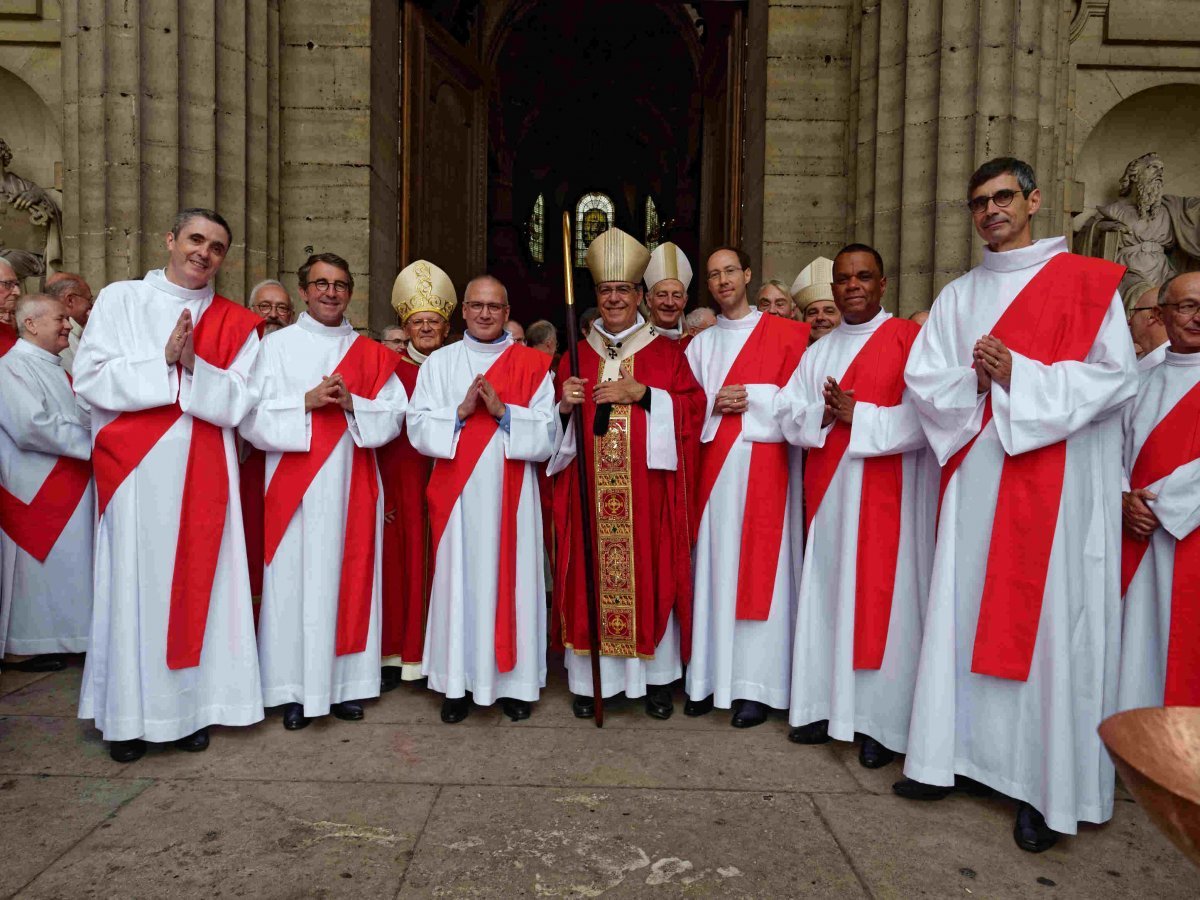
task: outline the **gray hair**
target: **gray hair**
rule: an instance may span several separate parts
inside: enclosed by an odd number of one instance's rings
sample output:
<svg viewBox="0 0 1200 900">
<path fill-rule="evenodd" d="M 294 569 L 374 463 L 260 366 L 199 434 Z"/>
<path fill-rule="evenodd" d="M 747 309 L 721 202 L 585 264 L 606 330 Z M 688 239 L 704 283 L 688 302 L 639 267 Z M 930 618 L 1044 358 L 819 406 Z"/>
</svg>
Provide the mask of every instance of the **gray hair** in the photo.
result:
<svg viewBox="0 0 1200 900">
<path fill-rule="evenodd" d="M 539 320 L 530 324 L 526 331 L 526 342 L 527 346 L 534 347 L 544 343 L 552 336 L 557 336 L 557 330 L 553 323 L 546 320 Z"/>
<path fill-rule="evenodd" d="M 82 276 L 72 273 L 60 272 L 48 279 L 44 289 L 44 293 L 55 299 L 61 300 L 73 290 L 80 291 L 86 287 L 86 283 Z"/>
<path fill-rule="evenodd" d="M 24 320 L 39 315 L 42 311 L 41 307 L 51 303 L 61 306 L 61 301 L 57 298 L 44 293 L 35 293 L 33 294 L 23 295 L 18 299 L 15 309 L 14 314 L 18 335 L 23 337 L 25 333 Z"/>
<path fill-rule="evenodd" d="M 265 279 L 254 286 L 251 291 L 249 298 L 249 305 L 253 305 L 256 301 L 258 295 L 262 289 L 273 286 L 282 289 L 288 298 L 290 303 L 294 306 L 294 302 L 286 287 L 279 281 L 275 279 Z"/>
<path fill-rule="evenodd" d="M 380 332 L 380 340 L 386 340 L 389 332 L 397 331 L 406 336 L 407 332 L 405 326 L 398 324 L 390 324 L 383 327 Z"/>
<path fill-rule="evenodd" d="M 715 320 L 715 316 L 709 308 L 705 307 L 699 307 L 687 313 L 685 317 L 685 323 L 688 328 L 697 328 L 706 324 L 706 316 L 712 316 Z"/>
</svg>

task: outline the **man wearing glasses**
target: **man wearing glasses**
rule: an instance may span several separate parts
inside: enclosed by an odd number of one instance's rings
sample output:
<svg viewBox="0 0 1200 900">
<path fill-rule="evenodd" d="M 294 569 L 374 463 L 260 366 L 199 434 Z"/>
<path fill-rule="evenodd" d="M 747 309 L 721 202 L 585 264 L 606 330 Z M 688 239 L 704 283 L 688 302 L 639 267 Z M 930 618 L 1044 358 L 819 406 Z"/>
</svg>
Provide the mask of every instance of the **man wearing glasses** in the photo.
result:
<svg viewBox="0 0 1200 900">
<path fill-rule="evenodd" d="M 294 308 L 292 300 L 287 290 L 282 283 L 273 279 L 267 279 L 256 285 L 251 291 L 249 307 L 263 319 L 263 337 L 292 324 L 294 317 Z"/>
<path fill-rule="evenodd" d="M 295 324 L 265 339 L 251 382 L 262 399 L 239 426 L 242 437 L 267 453 L 264 507 L 264 572 L 259 634 L 264 706 L 283 706 L 283 726 L 290 731 L 306 727 L 312 718 L 332 712 L 339 720 L 363 719 L 362 699 L 379 695 L 382 499 L 373 450 L 399 435 L 408 396 L 395 373 L 399 358 L 371 339 L 357 335 L 345 315 L 355 285 L 348 262 L 333 253 L 310 255 L 297 274 L 306 309 Z"/>
<path fill-rule="evenodd" d="M 1156 367 L 1164 360 L 1169 341 L 1163 313 L 1159 304 L 1160 288 L 1146 282 L 1138 282 L 1128 288 L 1125 298 L 1129 329 L 1138 358 L 1138 371 L 1143 372 Z"/>
<path fill-rule="evenodd" d="M 1120 619 L 1119 541 L 1120 511 L 1114 487 L 1121 479 L 1122 421 L 1115 412 L 1137 392 L 1136 363 L 1117 288 L 1125 269 L 1103 260 L 1069 254 L 1065 238 L 1032 239 L 1031 223 L 1042 202 L 1032 171 L 1025 162 L 1005 157 L 985 163 L 969 180 L 966 206 L 985 245 L 982 264 L 943 289 L 912 349 L 905 375 L 927 437 L 943 468 L 936 550 L 903 779 L 893 789 L 906 799 L 939 800 L 957 787 L 998 791 L 1019 801 L 1013 836 L 1020 849 L 1041 853 L 1055 843 L 1060 832 L 1076 834 L 1078 821 L 1105 822 L 1113 813 L 1114 770 L 1095 731 L 1101 720 L 1115 710 Z"/>
<path fill-rule="evenodd" d="M 21 293 L 21 283 L 14 268 L 2 257 L 0 257 L 0 356 L 4 355 L 17 342 L 17 333 L 15 325 L 15 308 Z"/>
<path fill-rule="evenodd" d="M 74 358 L 94 301 L 92 291 L 87 282 L 78 274 L 67 272 L 56 272 L 46 280 L 45 292 L 59 300 L 64 306 L 70 321 L 71 329 L 68 339 L 68 345 L 59 356 L 63 362 L 63 367 L 68 374 L 72 374 Z"/>
</svg>

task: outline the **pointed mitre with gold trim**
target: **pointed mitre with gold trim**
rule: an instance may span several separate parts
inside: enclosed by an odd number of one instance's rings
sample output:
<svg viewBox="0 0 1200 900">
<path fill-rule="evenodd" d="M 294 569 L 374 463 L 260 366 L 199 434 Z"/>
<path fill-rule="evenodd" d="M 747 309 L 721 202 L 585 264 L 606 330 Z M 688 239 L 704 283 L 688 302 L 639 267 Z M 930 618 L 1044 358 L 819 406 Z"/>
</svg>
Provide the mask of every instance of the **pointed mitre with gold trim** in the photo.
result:
<svg viewBox="0 0 1200 900">
<path fill-rule="evenodd" d="M 417 260 L 403 269 L 394 282 L 391 299 L 391 304 L 403 325 L 414 314 L 420 312 L 434 312 L 448 321 L 457 304 L 457 295 L 451 279 L 444 271 L 434 264 L 424 260 Z"/>
<path fill-rule="evenodd" d="M 644 277 L 645 282 L 651 292 L 659 282 L 668 279 L 673 279 L 681 282 L 686 292 L 693 277 L 693 270 L 684 252 L 672 242 L 666 242 L 653 249 Z"/>
<path fill-rule="evenodd" d="M 586 261 L 596 286 L 605 282 L 629 282 L 636 285 L 641 282 L 650 259 L 650 252 L 632 236 L 617 228 L 610 228 L 595 238 L 587 248 Z"/>
<path fill-rule="evenodd" d="M 833 260 L 823 257 L 817 257 L 799 273 L 791 287 L 791 294 L 801 313 L 810 303 L 820 300 L 832 301 Z"/>
</svg>

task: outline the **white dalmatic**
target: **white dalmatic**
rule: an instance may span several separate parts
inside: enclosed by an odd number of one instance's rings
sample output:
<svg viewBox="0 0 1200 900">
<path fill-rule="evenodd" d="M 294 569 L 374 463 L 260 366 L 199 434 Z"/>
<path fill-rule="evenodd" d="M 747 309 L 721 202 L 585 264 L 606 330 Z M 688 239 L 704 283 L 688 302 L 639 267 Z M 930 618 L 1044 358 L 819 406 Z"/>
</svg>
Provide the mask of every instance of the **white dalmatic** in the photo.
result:
<svg viewBox="0 0 1200 900">
<path fill-rule="evenodd" d="M 932 508 L 936 502 L 936 473 L 930 494 L 929 473 L 937 470 L 910 396 L 906 394 L 898 406 L 886 407 L 859 400 L 855 404 L 848 445 L 808 529 L 796 615 L 789 721 L 795 727 L 826 719 L 831 737 L 852 742 L 856 731 L 871 736 L 890 749 L 905 752 L 920 642 L 924 601 L 928 588 L 934 541 Z M 885 652 L 879 669 L 854 669 L 858 553 L 876 552 L 860 543 L 860 516 L 872 512 L 862 507 L 864 462 L 870 458 L 902 454 L 902 483 L 899 542 Z M 853 325 L 845 321 L 806 351 L 794 375 L 777 397 L 774 410 L 785 438 L 803 449 L 822 448 L 833 425 L 824 426 L 826 378 L 840 381 L 878 328 L 893 317 L 884 310 L 867 322 Z M 870 358 L 857 363 L 870 369 Z"/>
<path fill-rule="evenodd" d="M 802 563 L 802 459 L 800 450 L 790 447 L 786 510 L 769 613 L 767 620 L 736 620 L 743 520 L 754 443 L 784 443 L 784 438 L 772 408 L 780 388 L 774 384 L 747 384 L 747 409 L 742 415 L 741 432 L 726 458 L 701 516 L 693 557 L 694 589 L 691 658 L 686 672 L 685 687 L 689 700 L 698 701 L 712 695 L 715 707 L 729 709 L 735 699 L 758 701 L 772 708 L 787 708 L 789 704 L 796 590 Z M 685 352 L 692 370 L 706 395 L 706 417 L 700 437 L 702 446 L 714 440 L 723 417 L 714 407 L 716 395 L 763 313 L 755 311 L 736 321 L 718 315 L 716 325 L 695 336 Z"/>
<path fill-rule="evenodd" d="M 247 725 L 262 719 L 263 712 L 241 509 L 234 427 L 258 399 L 248 379 L 259 348 L 258 334 L 250 333 L 227 370 L 196 359 L 194 371 L 165 363 L 164 347 L 185 308 L 198 328 L 214 299 L 211 286 L 192 291 L 167 281 L 163 270 L 153 270 L 141 281 L 116 282 L 99 293 L 74 361 L 74 389 L 91 406 L 93 437 L 124 412 L 180 404 L 183 412 L 116 489 L 96 527 L 93 619 L 78 716 L 93 719 L 108 741 L 142 738 L 156 743 L 176 740 L 211 724 Z M 193 417 L 221 427 L 229 494 L 199 666 L 170 670 L 166 657 L 168 617 Z"/>
<path fill-rule="evenodd" d="M 454 506 L 436 549 L 422 665 L 430 689 L 454 699 L 471 692 L 476 704 L 489 705 L 500 697 L 535 702 L 546 682 L 547 621 L 542 521 L 536 463 L 547 461 L 552 453 L 557 415 L 552 377 L 548 372 L 526 408 L 509 403 L 507 421 L 502 421 L 483 450 Z M 438 461 L 456 458 L 461 430 L 457 410 L 476 375 L 485 374 L 513 343 L 509 336 L 493 343 L 481 342 L 467 334 L 460 342 L 435 350 L 421 366 L 407 421 L 409 439 L 417 451 Z M 515 573 L 516 659 L 509 672 L 498 671 L 495 643 L 504 466 L 507 460 L 523 461 L 524 471 L 516 514 L 517 526 Z M 437 461 L 430 490 L 438 489 Z"/>
<path fill-rule="evenodd" d="M 49 553 L 42 562 L 24 549 L 7 533 L 0 529 L 0 657 L 10 654 L 80 653 L 86 651 L 92 610 L 92 572 L 94 492 L 90 482 Z M 22 338 L 0 360 L 0 485 L 22 504 L 32 504 L 61 456 L 85 461 L 92 455 L 89 410 L 78 402 L 58 356 Z"/>
<path fill-rule="evenodd" d="M 265 567 L 259 619 L 259 643 L 264 703 L 268 708 L 289 703 L 303 703 L 305 716 L 314 717 L 328 714 L 331 704 L 379 696 L 380 688 L 380 633 L 383 513 L 382 487 L 376 470 L 375 541 L 369 623 L 365 650 L 337 656 L 335 643 L 354 447 L 378 448 L 399 436 L 408 398 L 394 372 L 374 399 L 352 394 L 354 412 L 343 411 L 347 427 L 308 487 L 270 562 Z M 346 319 L 336 326 L 324 326 L 304 312 L 293 326 L 278 330 L 266 338 L 252 377 L 262 399 L 239 426 L 244 439 L 267 453 L 265 482 L 268 494 L 283 453 L 309 453 L 313 415 L 305 409 L 305 394 L 337 369 L 358 336 Z"/>
<path fill-rule="evenodd" d="M 1078 821 L 1105 822 L 1112 814 L 1114 769 L 1095 731 L 1101 720 L 1115 708 L 1120 637 L 1119 573 L 1121 454 L 1121 407 L 1136 391 L 1136 364 L 1120 297 L 1115 294 L 1085 361 L 1043 365 L 1014 352 L 1010 388 L 992 383 L 993 419 L 980 431 L 985 395 L 978 393 L 972 350 L 1048 260 L 1067 249 L 1065 239 L 1055 238 L 1001 254 L 985 250 L 983 264 L 947 286 L 938 297 L 910 355 L 905 375 L 928 439 L 942 466 L 977 434 L 979 438 L 948 485 L 943 499 L 904 771 L 908 777 L 934 785 L 951 785 L 957 772 L 1034 806 L 1055 831 L 1075 834 Z M 1066 441 L 1065 476 L 1030 673 L 1026 682 L 972 673 L 971 666 L 1001 472 L 1006 457 L 1062 441 Z"/>
<path fill-rule="evenodd" d="M 1177 544 L 1200 527 L 1200 459 L 1194 459 L 1146 486 L 1158 498 L 1147 503 L 1162 524 L 1152 535 L 1124 597 L 1122 642 L 1118 710 L 1164 705 L 1170 645 Z M 1128 417 L 1124 457 L 1126 475 L 1130 474 L 1147 438 L 1183 397 L 1200 384 L 1200 353 L 1181 354 L 1166 351 L 1161 364 L 1143 373 L 1139 394 Z M 1195 419 L 1180 424 L 1185 428 L 1194 427 Z M 1192 672 L 1191 682 L 1200 681 L 1200 673 Z M 1180 434 L 1179 441 L 1187 441 L 1190 435 Z M 1200 641 L 1200 634 L 1192 634 L 1191 641 Z"/>
</svg>

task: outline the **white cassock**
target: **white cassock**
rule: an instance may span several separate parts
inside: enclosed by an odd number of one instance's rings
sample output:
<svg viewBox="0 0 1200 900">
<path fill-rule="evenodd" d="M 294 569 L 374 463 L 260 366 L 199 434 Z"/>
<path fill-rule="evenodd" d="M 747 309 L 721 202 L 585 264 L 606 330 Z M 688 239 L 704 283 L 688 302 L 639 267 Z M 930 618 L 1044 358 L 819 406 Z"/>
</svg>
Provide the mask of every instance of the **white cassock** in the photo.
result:
<svg viewBox="0 0 1200 900">
<path fill-rule="evenodd" d="M 482 452 L 452 510 L 436 550 L 427 621 L 422 668 L 430 689 L 454 699 L 471 692 L 476 705 L 490 705 L 501 697 L 535 702 L 546 682 L 547 621 L 542 521 L 536 465 L 550 458 L 555 434 L 554 382 L 548 373 L 527 408 L 509 404 L 508 428 L 498 427 Z M 407 421 L 409 440 L 417 451 L 436 460 L 454 459 L 459 445 L 458 408 L 475 377 L 486 372 L 512 344 L 511 338 L 488 344 L 464 334 L 463 340 L 435 351 L 421 366 Z M 495 642 L 503 476 L 505 460 L 524 460 L 524 473 L 517 510 L 517 535 L 515 568 L 516 660 L 511 671 L 498 671 Z M 437 462 L 429 490 L 437 490 Z"/>
<path fill-rule="evenodd" d="M 375 470 L 378 493 L 374 511 L 375 529 L 370 615 L 365 650 L 337 656 L 335 641 L 354 447 L 378 448 L 399 436 L 408 399 L 403 386 L 393 372 L 374 399 L 353 395 L 354 413 L 343 412 L 348 426 L 305 492 L 299 508 L 291 518 L 271 561 L 265 567 L 259 623 L 259 642 L 264 704 L 269 707 L 302 702 L 307 717 L 327 715 L 332 704 L 378 696 L 380 691 L 380 633 L 383 512 L 382 486 Z M 309 452 L 313 415 L 305 410 L 305 394 L 336 370 L 356 340 L 361 340 L 347 320 L 336 326 L 324 326 L 304 312 L 292 327 L 278 330 L 266 338 L 252 377 L 263 398 L 238 429 L 245 439 L 266 453 L 266 488 L 268 492 L 283 453 Z"/>
<path fill-rule="evenodd" d="M 1162 364 L 1166 357 L 1169 347 L 1169 342 L 1164 342 L 1163 344 L 1142 356 L 1137 362 L 1137 368 L 1139 373 L 1145 373 L 1153 369 Z"/>
<path fill-rule="evenodd" d="M 94 492 L 90 483 L 43 562 L 20 547 L 7 532 L 0 530 L 0 657 L 10 654 L 84 653 L 91 623 Z M 88 410 L 78 403 L 58 356 L 21 339 L 0 360 L 0 485 L 22 503 L 31 505 L 61 456 L 85 461 L 91 457 L 91 435 Z"/>
<path fill-rule="evenodd" d="M 211 287 L 192 291 L 169 282 L 161 270 L 153 270 L 143 280 L 112 283 L 99 293 L 74 362 L 74 389 L 91 406 L 94 437 L 121 413 L 180 403 L 183 413 L 117 488 L 96 527 L 94 612 L 78 716 L 93 719 L 107 740 L 173 741 L 212 724 L 247 725 L 263 719 L 263 711 L 241 509 L 234 427 L 257 401 L 248 378 L 259 348 L 258 334 L 250 333 L 227 370 L 196 359 L 194 372 L 166 364 L 163 350 L 184 308 L 197 328 L 214 300 Z M 170 670 L 166 660 L 168 615 L 193 417 L 221 427 L 229 494 L 199 666 Z"/>
<path fill-rule="evenodd" d="M 802 563 L 802 461 L 800 449 L 789 447 L 789 477 L 785 519 L 768 618 L 760 622 L 735 618 L 741 557 L 741 537 L 753 443 L 784 443 L 784 436 L 773 414 L 773 405 L 780 388 L 773 384 L 747 384 L 748 406 L 742 417 L 742 430 L 725 460 L 700 519 L 697 542 L 693 554 L 694 594 L 691 659 L 685 675 L 685 691 L 692 701 L 712 696 L 716 707 L 729 709 L 734 699 L 755 700 L 775 709 L 789 707 L 796 590 Z M 724 416 L 714 411 L 715 398 L 733 364 L 763 314 L 753 310 L 743 318 L 734 321 L 718 315 L 717 324 L 694 337 L 685 352 L 692 370 L 706 395 L 706 417 L 700 439 L 702 445 L 713 440 Z"/>
<path fill-rule="evenodd" d="M 1158 498 L 1147 502 L 1162 524 L 1152 535 L 1124 597 L 1122 644 L 1118 710 L 1164 705 L 1173 608 L 1173 590 L 1177 545 L 1200 527 L 1200 459 L 1194 459 L 1146 486 Z M 1200 354 L 1165 353 L 1163 363 L 1143 374 L 1138 396 L 1129 415 L 1125 441 L 1125 472 L 1129 475 L 1148 436 L 1177 403 L 1200 383 Z M 1200 673 L 1192 672 L 1190 682 L 1200 681 Z M 1200 634 L 1191 634 L 1191 642 L 1200 642 Z M 1182 424 L 1185 429 L 1194 426 L 1195 419 Z M 1191 437 L 1180 435 L 1181 443 Z"/>
<path fill-rule="evenodd" d="M 936 475 L 929 480 L 930 465 L 937 471 L 911 398 L 906 392 L 899 406 L 884 407 L 862 401 L 856 402 L 848 447 L 829 484 L 807 534 L 797 607 L 789 721 L 795 727 L 826 719 L 831 737 L 852 742 L 855 732 L 865 733 L 896 752 L 905 751 L 920 644 L 924 601 L 928 591 L 934 539 L 932 509 L 936 504 Z M 854 669 L 856 565 L 859 551 L 859 522 L 862 506 L 864 460 L 901 453 L 903 474 L 900 515 L 900 539 L 884 656 L 880 669 Z M 831 427 L 821 427 L 825 412 L 824 387 L 828 376 L 841 381 L 849 366 L 879 327 L 893 317 L 883 310 L 866 324 L 842 323 L 805 352 L 793 377 L 777 397 L 775 410 L 783 433 L 789 442 L 805 449 L 824 447 Z"/>
<path fill-rule="evenodd" d="M 1067 250 L 1065 239 L 1055 238 L 1002 254 L 984 250 L 984 263 L 947 286 L 938 297 L 910 355 L 905 375 L 930 443 L 942 466 L 978 433 L 979 438 L 948 485 L 942 505 L 904 773 L 927 784 L 950 785 L 958 772 L 1040 810 L 1052 830 L 1074 834 L 1079 821 L 1103 822 L 1112 816 L 1114 769 L 1095 731 L 1101 720 L 1115 709 L 1120 638 L 1119 576 L 1121 453 L 1121 407 L 1136 391 L 1136 363 L 1120 297 L 1115 294 L 1085 361 L 1042 365 L 1014 352 L 1010 390 L 991 385 L 994 419 L 980 432 L 985 395 L 978 394 L 972 354 L 976 341 L 989 332 L 1018 294 L 1051 257 Z M 971 667 L 1000 476 L 1005 457 L 1066 440 L 1065 476 L 1030 672 L 1025 682 L 973 673 Z"/>
</svg>

